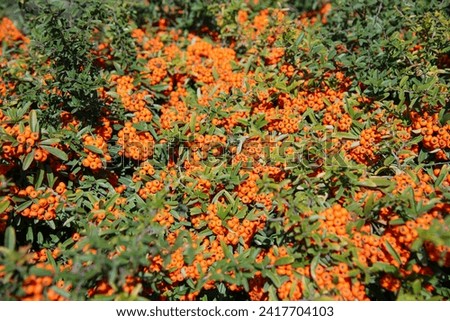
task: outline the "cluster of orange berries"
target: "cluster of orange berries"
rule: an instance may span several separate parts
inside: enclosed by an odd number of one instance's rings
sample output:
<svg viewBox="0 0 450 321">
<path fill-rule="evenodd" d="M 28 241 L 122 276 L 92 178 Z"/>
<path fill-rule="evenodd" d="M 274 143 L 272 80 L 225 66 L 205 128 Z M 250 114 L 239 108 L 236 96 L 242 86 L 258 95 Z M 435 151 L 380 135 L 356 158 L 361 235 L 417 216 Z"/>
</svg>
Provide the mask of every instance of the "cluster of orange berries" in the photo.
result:
<svg viewBox="0 0 450 321">
<path fill-rule="evenodd" d="M 111 61 L 113 59 L 112 50 L 111 46 L 107 43 L 99 43 L 96 49 L 92 51 L 92 55 L 93 54 L 98 57 L 96 60 L 97 65 L 104 67 L 106 66 L 107 61 Z"/>
<path fill-rule="evenodd" d="M 95 286 L 94 286 L 88 290 L 87 296 L 89 297 L 93 297 L 96 295 L 101 295 L 108 296 L 113 295 L 115 291 L 111 285 L 105 280 L 101 280 L 96 282 Z"/>
<path fill-rule="evenodd" d="M 97 224 L 101 222 L 107 218 L 112 222 L 112 218 L 117 219 L 124 214 L 120 209 L 120 206 L 126 203 L 127 199 L 123 197 L 119 197 L 113 204 L 106 208 L 102 207 L 100 202 L 96 202 L 94 203 L 91 211 L 92 215 L 92 220 Z M 80 237 L 79 233 L 75 233 L 73 237 L 72 237 L 74 241 L 78 241 Z M 111 219 L 107 216 L 111 213 Z"/>
<path fill-rule="evenodd" d="M 368 300 L 365 290 L 365 286 L 359 281 L 352 281 L 352 279 L 349 275 L 349 266 L 345 263 L 342 262 L 337 265 L 330 267 L 327 269 L 319 264 L 316 268 L 315 275 L 315 282 L 319 287 L 321 292 L 325 295 L 335 293 L 332 297 L 335 300 L 343 300 L 352 301 L 357 300 L 361 301 Z"/>
<path fill-rule="evenodd" d="M 155 179 L 150 181 L 146 182 L 144 186 L 140 188 L 138 192 L 139 196 L 143 198 L 144 199 L 148 199 L 149 195 L 156 194 L 156 193 L 164 188 L 164 183 L 157 179 Z"/>
<path fill-rule="evenodd" d="M 38 251 L 32 252 L 31 256 L 28 261 L 34 264 L 40 262 L 46 262 L 48 259 L 48 252 L 50 252 L 51 255 L 53 259 L 55 259 L 59 257 L 61 253 L 61 251 L 59 248 L 55 248 L 53 251 L 48 251 L 50 250 L 44 248 Z"/>
<path fill-rule="evenodd" d="M 239 156 L 236 160 L 240 161 L 251 163 L 251 166 L 258 166 L 258 160 L 265 158 L 270 155 L 265 155 L 269 152 L 273 152 L 275 149 L 274 145 L 278 145 L 274 142 L 265 142 L 259 137 L 253 137 L 246 140 L 242 146 L 240 153 L 237 153 L 237 146 L 230 146 L 229 149 L 234 155 Z M 272 149 L 267 150 L 267 147 L 272 148 Z"/>
<path fill-rule="evenodd" d="M 117 133 L 118 139 L 117 143 L 123 147 L 119 154 L 131 159 L 136 160 L 145 161 L 149 159 L 153 154 L 154 150 L 154 138 L 149 132 L 145 131 L 140 131 L 138 132 L 131 122 L 126 122 L 124 127 Z"/>
<path fill-rule="evenodd" d="M 392 275 L 393 274 L 389 274 L 385 273 L 380 279 L 380 286 L 385 289 L 392 292 L 396 292 L 400 289 L 401 285 L 401 280 L 400 280 Z"/>
<path fill-rule="evenodd" d="M 327 209 L 319 215 L 324 218 L 319 219 L 321 231 L 340 236 L 346 236 L 347 234 L 346 227 L 351 220 L 351 216 L 349 212 L 339 204 L 335 204 L 330 208 Z"/>
<path fill-rule="evenodd" d="M 175 221 L 174 217 L 173 216 L 170 212 L 170 208 L 168 207 L 167 207 L 162 210 L 159 210 L 155 215 L 153 219 L 154 222 L 156 222 L 162 226 L 166 227 L 168 229 Z"/>
<path fill-rule="evenodd" d="M 137 285 L 142 283 L 141 279 L 139 277 L 135 277 L 131 275 L 127 275 L 129 276 L 126 276 L 124 285 L 122 286 L 122 290 L 126 293 L 131 294 L 136 287 Z"/>
<path fill-rule="evenodd" d="M 184 99 L 187 95 L 186 89 L 180 86 L 173 91 L 169 94 L 169 99 L 168 103 L 163 105 L 161 111 L 160 121 L 162 129 L 168 129 L 173 128 L 174 124 L 182 122 L 186 122 L 187 123 L 190 118 L 190 113 Z M 203 115 L 197 115 L 197 120 L 200 121 L 204 118 Z M 196 131 L 200 130 L 199 124 L 196 124 Z"/>
<path fill-rule="evenodd" d="M 422 201 L 426 204 L 428 200 L 427 196 L 435 191 L 434 187 L 431 184 L 432 180 L 430 176 L 422 170 L 420 170 L 416 173 L 418 181 L 416 182 L 409 174 L 405 173 L 400 173 L 394 176 L 393 179 L 396 184 L 392 194 L 399 194 L 403 193 L 406 189 L 410 187 L 413 189 L 414 195 L 416 201 Z"/>
<path fill-rule="evenodd" d="M 89 168 L 93 170 L 97 170 L 103 168 L 102 157 L 105 159 L 106 163 L 112 159 L 108 152 L 108 146 L 106 142 L 102 136 L 98 135 L 96 137 L 87 134 L 83 136 L 84 151 L 87 155 L 82 161 L 82 165 Z M 101 151 L 101 154 L 88 148 L 91 146 Z"/>
<path fill-rule="evenodd" d="M 340 101 L 343 101 L 347 86 L 344 81 L 341 88 L 337 91 L 325 85 L 321 89 L 307 90 L 300 91 L 298 97 L 301 104 L 308 107 L 312 108 L 315 112 L 320 111 L 326 108 L 325 98 L 332 103 L 336 103 L 340 106 L 341 103 L 337 103 Z"/>
<path fill-rule="evenodd" d="M 369 227 L 362 230 L 364 231 L 353 233 L 351 240 L 354 245 L 358 250 L 358 254 L 357 261 L 362 264 L 366 265 L 377 262 L 385 258 L 385 252 L 381 247 L 382 240 L 378 236 L 369 234 Z"/>
<path fill-rule="evenodd" d="M 192 164 L 199 164 L 200 161 L 208 159 L 208 157 L 220 157 L 225 152 L 224 148 L 226 144 L 226 136 L 220 135 L 211 135 L 207 134 L 205 135 L 199 134 L 195 136 L 194 141 L 188 141 L 184 143 L 189 149 L 190 154 L 189 161 Z"/>
<path fill-rule="evenodd" d="M 139 84 L 135 86 L 133 77 L 128 75 L 124 76 L 112 75 L 110 79 L 111 84 L 116 86 L 116 91 L 120 98 L 125 109 L 134 113 L 132 120 L 133 123 L 144 122 L 150 122 L 153 117 L 151 110 L 147 107 L 146 97 L 151 95 L 146 90 L 137 92 L 138 87 L 139 89 Z"/>
<path fill-rule="evenodd" d="M 0 121 L 2 121 L 2 128 L 6 134 L 13 138 L 15 138 L 15 142 L 6 140 L 2 141 L 2 148 L 0 152 L 3 159 L 8 160 L 16 160 L 19 156 L 29 154 L 34 152 L 34 160 L 41 162 L 45 162 L 48 157 L 48 151 L 36 145 L 40 138 L 40 134 L 37 132 L 32 132 L 31 128 L 27 125 L 22 131 L 19 125 L 9 125 L 7 121 L 6 123 L 7 117 L 1 110 L 0 113 Z"/>
<path fill-rule="evenodd" d="M 142 45 L 143 50 L 141 54 L 141 57 L 147 57 L 154 54 L 158 53 L 164 47 L 164 43 L 162 42 L 160 37 L 157 36 L 152 38 L 147 38 L 149 37 L 145 36 L 146 40 Z M 138 36 L 137 40 L 139 41 L 140 36 Z M 140 32 L 135 32 L 138 33 Z"/>
<path fill-rule="evenodd" d="M 25 293 L 21 300 L 26 301 L 40 301 L 44 300 L 57 301 L 63 301 L 67 299 L 53 289 L 51 287 L 55 281 L 53 276 L 54 272 L 53 266 L 49 263 L 40 262 L 36 264 L 37 268 L 48 271 L 49 276 L 42 276 L 30 275 L 26 277 L 22 284 L 23 291 Z M 71 290 L 72 286 L 68 284 L 67 286 L 63 280 L 60 280 L 56 282 L 55 286 L 60 289 L 67 292 Z"/>
<path fill-rule="evenodd" d="M 296 71 L 294 66 L 290 64 L 284 64 L 280 67 L 280 71 L 285 74 L 289 78 L 293 76 L 295 72 Z"/>
<path fill-rule="evenodd" d="M 66 111 L 62 111 L 60 114 L 60 118 L 63 125 L 63 128 L 68 129 L 72 128 L 70 127 L 76 128 L 80 125 L 80 121 L 71 113 Z"/>
<path fill-rule="evenodd" d="M 229 113 L 227 117 L 223 118 L 213 118 L 211 121 L 212 124 L 218 127 L 222 127 L 229 133 L 238 125 L 240 120 L 248 118 L 249 112 L 247 111 L 236 111 L 231 108 L 233 107 L 228 107 L 223 109 L 225 112 Z"/>
<path fill-rule="evenodd" d="M 220 219 L 217 214 L 223 204 L 210 204 L 208 207 L 208 213 L 201 213 L 190 217 L 191 224 L 196 229 L 202 229 L 207 226 L 215 235 L 214 239 L 204 237 L 200 237 L 198 233 L 189 230 L 190 245 L 194 248 L 202 249 L 195 256 L 191 263 L 187 263 L 185 259 L 185 248 L 181 247 L 170 253 L 166 251 L 170 258 L 169 263 L 164 264 L 164 259 L 159 255 L 149 257 L 150 263 L 148 270 L 154 272 L 165 271 L 174 284 L 170 284 L 161 283 L 159 286 L 164 289 L 162 297 L 180 282 L 188 279 L 199 281 L 202 276 L 208 273 L 221 277 L 221 271 L 213 268 L 215 262 L 222 260 L 226 258 L 221 245 L 222 242 L 229 245 L 234 246 L 240 242 L 248 249 L 255 233 L 260 229 L 264 228 L 266 217 L 262 215 L 257 219 L 252 221 L 245 219 L 240 220 L 235 217 L 225 220 Z M 158 212 L 154 218 L 155 221 L 169 229 L 174 222 L 174 218 L 170 213 L 170 206 Z M 166 238 L 169 244 L 174 244 L 179 239 L 180 235 L 181 228 L 167 234 Z M 215 288 L 215 280 L 206 280 L 202 287 L 207 290 Z M 191 300 L 195 299 L 198 295 L 198 291 L 188 293 L 184 299 Z M 237 291 L 242 288 L 234 284 L 228 284 L 229 289 L 233 291 Z M 226 272 L 231 276 L 233 277 L 233 272 Z"/>
<path fill-rule="evenodd" d="M 351 117 L 347 114 L 343 113 L 342 110 L 343 102 L 339 100 L 327 107 L 323 119 L 323 125 L 329 125 L 336 126 L 339 131 L 348 131 L 352 125 L 352 121 Z"/>
<path fill-rule="evenodd" d="M 241 170 L 239 174 L 242 176 L 247 175 L 249 175 L 248 176 L 244 182 L 239 185 L 236 189 L 238 197 L 241 199 L 244 204 L 248 204 L 256 200 L 258 193 L 259 189 L 256 182 L 260 178 L 258 174 L 257 174 L 252 171 L 248 172 L 248 171 Z"/>
<path fill-rule="evenodd" d="M 200 96 L 198 100 L 199 104 L 204 106 L 208 106 L 212 99 L 224 93 L 228 93 L 231 88 L 244 88 L 243 82 L 244 78 L 244 73 L 233 69 L 232 65 L 237 62 L 236 57 L 236 53 L 232 48 L 216 47 L 200 38 L 195 37 L 191 37 L 191 44 L 187 47 L 186 58 L 187 74 L 193 78 L 200 86 Z"/>
<path fill-rule="evenodd" d="M 145 161 L 153 155 L 154 141 L 153 136 L 147 131 L 137 131 L 133 124 L 140 122 L 150 122 L 153 118 L 153 114 L 147 106 L 147 102 L 145 100 L 149 93 L 145 91 L 135 92 L 136 87 L 133 83 L 135 79 L 131 76 L 121 76 L 113 75 L 111 78 L 111 82 L 116 85 L 116 89 L 126 110 L 133 112 L 133 116 L 130 122 L 126 122 L 121 130 L 117 134 L 118 139 L 117 144 L 123 148 L 119 153 L 119 154 L 132 159 L 141 161 Z"/>
<path fill-rule="evenodd" d="M 8 45 L 12 45 L 18 42 L 22 43 L 20 47 L 25 49 L 25 45 L 29 43 L 29 39 L 22 34 L 15 26 L 13 22 L 8 18 L 7 17 L 3 17 L 0 23 L 0 42 L 4 42 Z M 0 47 L 0 54 L 2 53 L 2 49 Z"/>
<path fill-rule="evenodd" d="M 65 182 L 60 182 L 54 189 L 40 190 L 36 190 L 33 185 L 28 186 L 24 189 L 20 189 L 16 186 L 11 187 L 11 192 L 16 195 L 20 197 L 27 197 L 33 202 L 30 206 L 22 210 L 20 214 L 25 217 L 42 220 L 52 220 L 56 218 L 56 211 L 59 204 L 63 202 L 65 198 L 64 193 L 67 191 Z"/>
<path fill-rule="evenodd" d="M 292 264 L 281 264 L 276 266 L 276 271 L 278 275 L 283 276 L 285 275 L 289 277 L 277 290 L 277 294 L 280 300 L 286 300 L 297 300 L 296 301 L 301 299 L 305 290 L 305 283 L 301 280 L 305 273 L 305 269 L 301 267 L 297 268 L 293 268 Z M 286 247 L 281 246 L 279 247 L 271 247 L 266 253 L 262 253 L 258 256 L 257 261 L 261 261 L 264 256 L 267 256 L 270 260 L 268 264 L 272 266 L 276 264 L 277 260 L 289 257 L 288 251 Z"/>
<path fill-rule="evenodd" d="M 411 116 L 413 132 L 420 132 L 423 136 L 423 147 L 429 150 L 436 151 L 436 158 L 440 160 L 449 160 L 444 150 L 450 149 L 450 125 L 439 125 L 439 116 L 437 112 L 431 115 L 427 112 L 424 112 L 422 115 L 416 112 L 411 112 Z"/>
<path fill-rule="evenodd" d="M 39 301 L 44 299 L 44 290 L 48 287 L 53 284 L 53 279 L 51 276 L 47 276 L 39 277 L 35 275 L 30 275 L 23 281 L 22 286 L 25 294 L 22 300 L 27 301 Z M 39 263 L 35 266 L 47 270 L 52 274 L 54 272 L 53 267 L 49 264 Z"/>
<path fill-rule="evenodd" d="M 273 65 L 278 63 L 284 55 L 285 51 L 284 48 L 271 48 L 269 52 L 269 54 L 266 58 L 265 61 L 267 65 Z"/>
<path fill-rule="evenodd" d="M 262 215 L 257 219 L 252 221 L 243 218 L 242 222 L 237 218 L 235 217 L 228 219 L 224 225 L 223 222 L 217 215 L 218 207 L 214 204 L 210 204 L 208 207 L 208 214 L 205 218 L 209 229 L 217 236 L 217 240 L 223 240 L 227 244 L 236 245 L 242 237 L 243 246 L 248 247 L 257 231 L 265 227 L 266 216 Z"/>
<path fill-rule="evenodd" d="M 134 183 L 135 182 L 142 181 L 145 176 L 147 176 L 151 177 L 155 174 L 155 170 L 153 166 L 147 161 L 146 161 L 141 164 L 140 165 L 139 169 L 134 174 L 132 179 Z"/>
<path fill-rule="evenodd" d="M 148 76 L 151 85 L 155 85 L 161 82 L 167 75 L 167 67 L 166 62 L 164 59 L 157 57 L 159 58 L 153 58 L 148 61 L 147 66 L 148 71 L 149 70 Z"/>
<path fill-rule="evenodd" d="M 351 239 L 353 244 L 358 248 L 358 261 L 364 265 L 370 265 L 379 262 L 387 263 L 398 268 L 400 273 L 400 278 L 394 276 L 390 274 L 384 274 L 380 280 L 380 285 L 387 290 L 394 292 L 398 291 L 401 286 L 401 277 L 407 277 L 413 273 L 428 273 L 424 267 L 413 266 L 412 269 L 408 267 L 408 263 L 411 256 L 411 248 L 413 243 L 418 237 L 418 229 L 426 230 L 430 228 L 432 221 L 437 220 L 443 223 L 441 212 L 448 210 L 439 205 L 437 208 L 429 213 L 423 215 L 414 220 L 407 221 L 403 224 L 395 225 L 389 225 L 381 236 L 371 235 L 369 226 L 365 226 L 361 232 L 354 232 Z M 448 266 L 449 248 L 443 245 L 435 245 L 426 241 L 425 248 L 429 256 L 430 260 L 442 262 L 444 266 Z M 392 214 L 384 215 L 393 221 L 399 219 L 399 215 Z M 384 208 L 384 212 L 391 212 L 390 208 Z"/>
<path fill-rule="evenodd" d="M 277 131 L 284 134 L 291 133 L 291 134 L 299 131 L 298 124 L 301 120 L 301 116 L 308 107 L 297 97 L 292 97 L 286 94 L 279 94 L 276 105 L 270 98 L 270 96 L 278 93 L 277 88 L 272 88 L 264 92 L 260 92 L 258 95 L 258 102 L 254 103 L 252 107 L 252 115 L 263 115 L 268 124 L 265 127 L 270 131 Z"/>
<path fill-rule="evenodd" d="M 442 265 L 446 267 L 450 267 L 450 247 L 445 245 L 436 245 L 431 242 L 425 242 L 424 246 L 428 254 L 430 260 L 436 262 L 442 262 Z"/>
<path fill-rule="evenodd" d="M 317 10 L 309 11 L 301 14 L 299 18 L 300 27 L 301 26 L 305 26 L 312 25 L 318 22 L 319 21 L 323 24 L 327 24 L 327 17 L 332 8 L 332 4 L 330 3 L 325 3 L 322 7 Z"/>
<path fill-rule="evenodd" d="M 376 162 L 380 158 L 377 154 L 378 146 L 384 133 L 383 131 L 378 131 L 375 127 L 371 127 L 362 131 L 360 135 L 360 140 L 356 142 L 348 141 L 344 144 L 344 149 L 347 153 L 347 156 L 352 159 L 361 164 L 370 165 Z"/>
</svg>

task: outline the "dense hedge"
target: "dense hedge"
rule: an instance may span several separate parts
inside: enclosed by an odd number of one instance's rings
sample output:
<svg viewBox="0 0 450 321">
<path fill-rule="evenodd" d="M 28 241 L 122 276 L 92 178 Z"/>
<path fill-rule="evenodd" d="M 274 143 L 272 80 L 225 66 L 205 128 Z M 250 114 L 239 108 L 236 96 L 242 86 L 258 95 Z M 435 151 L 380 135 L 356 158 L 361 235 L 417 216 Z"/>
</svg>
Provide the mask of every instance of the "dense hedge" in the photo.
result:
<svg viewBox="0 0 450 321">
<path fill-rule="evenodd" d="M 0 6 L 0 138 L 0 300 L 315 300 L 325 298 L 344 300 L 449 299 L 450 237 L 450 114 L 449 110 L 450 16 L 448 1 L 376 0 L 295 1 L 255 0 L 208 1 L 23 0 L 2 2 Z"/>
</svg>

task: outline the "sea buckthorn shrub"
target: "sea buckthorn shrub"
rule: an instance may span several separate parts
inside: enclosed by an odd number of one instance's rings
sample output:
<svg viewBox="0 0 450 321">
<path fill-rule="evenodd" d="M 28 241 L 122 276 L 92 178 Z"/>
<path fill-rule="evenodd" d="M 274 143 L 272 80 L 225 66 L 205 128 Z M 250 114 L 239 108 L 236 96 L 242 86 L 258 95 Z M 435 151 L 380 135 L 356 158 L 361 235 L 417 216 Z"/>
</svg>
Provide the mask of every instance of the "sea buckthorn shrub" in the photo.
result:
<svg viewBox="0 0 450 321">
<path fill-rule="evenodd" d="M 450 279 L 450 162 L 449 65 L 450 15 L 445 1 L 355 0 L 274 1 L 266 0 L 204 1 L 160 1 L 38 0 L 0 6 L 0 298 L 4 300 L 372 300 L 448 300 Z"/>
</svg>

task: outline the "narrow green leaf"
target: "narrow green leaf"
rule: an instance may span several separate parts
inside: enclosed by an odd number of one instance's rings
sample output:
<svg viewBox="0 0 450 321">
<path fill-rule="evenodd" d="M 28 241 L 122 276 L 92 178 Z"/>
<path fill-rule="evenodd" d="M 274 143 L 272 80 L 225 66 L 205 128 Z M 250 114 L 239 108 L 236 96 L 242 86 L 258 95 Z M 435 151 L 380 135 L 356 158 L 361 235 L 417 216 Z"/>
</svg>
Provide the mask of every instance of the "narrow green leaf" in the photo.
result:
<svg viewBox="0 0 450 321">
<path fill-rule="evenodd" d="M 56 138 L 49 138 L 51 139 L 47 139 L 40 141 L 39 145 L 46 145 L 50 146 L 54 144 L 56 144 L 60 142 L 60 140 Z"/>
<path fill-rule="evenodd" d="M 22 168 L 24 171 L 28 169 L 31 165 L 34 159 L 35 152 L 34 148 L 30 153 L 25 156 L 22 163 Z"/>
<path fill-rule="evenodd" d="M 413 293 L 417 295 L 420 294 L 421 291 L 423 287 L 422 286 L 420 279 L 416 279 L 413 283 L 412 285 Z"/>
<path fill-rule="evenodd" d="M 314 280 L 316 279 L 316 269 L 319 263 L 320 256 L 318 255 L 316 255 L 311 261 L 311 267 L 310 265 L 311 275 Z"/>
<path fill-rule="evenodd" d="M 388 273 L 395 273 L 396 271 L 395 265 L 394 267 L 393 265 L 387 263 L 381 262 L 375 262 L 372 267 L 372 270 L 378 271 L 382 271 Z"/>
<path fill-rule="evenodd" d="M 275 273 L 271 270 L 265 270 L 263 274 L 264 276 L 269 278 L 278 289 L 282 284 L 281 280 L 279 275 Z"/>
<path fill-rule="evenodd" d="M 51 276 L 52 274 L 53 273 L 49 270 L 32 266 L 30 269 L 29 273 L 32 275 L 36 275 L 38 277 Z"/>
<path fill-rule="evenodd" d="M 435 186 L 437 187 L 441 186 L 442 181 L 447 177 L 448 173 L 448 171 L 444 170 L 448 167 L 447 166 L 443 166 L 435 182 Z"/>
<path fill-rule="evenodd" d="M 65 298 L 68 299 L 70 298 L 70 294 L 62 289 L 57 287 L 58 286 L 53 286 L 50 288 L 56 292 L 56 293 Z M 96 298 L 97 300 L 97 297 Z"/>
<path fill-rule="evenodd" d="M 26 208 L 30 206 L 33 202 L 30 200 L 28 201 L 27 201 L 21 204 L 15 208 L 16 213 L 17 212 L 21 212 L 22 211 Z"/>
<path fill-rule="evenodd" d="M 38 123 L 36 110 L 31 110 L 29 113 L 29 117 L 30 127 L 32 132 L 39 132 L 39 125 Z"/>
<path fill-rule="evenodd" d="M 95 146 L 89 145 L 85 145 L 84 147 L 94 153 L 101 155 L 103 155 L 103 151 L 99 148 Z"/>
<path fill-rule="evenodd" d="M 404 87 L 404 86 L 409 78 L 406 74 L 405 77 L 404 75 L 400 81 L 400 87 Z"/>
<path fill-rule="evenodd" d="M 52 255 L 51 251 L 47 249 L 46 254 L 47 254 L 47 258 L 49 262 L 52 266 L 54 270 L 54 271 L 58 271 L 58 267 Z"/>
<path fill-rule="evenodd" d="M 0 201 L 0 213 L 2 213 L 9 207 L 10 203 L 10 201 L 6 199 L 2 199 L 4 200 Z"/>
<path fill-rule="evenodd" d="M 35 176 L 34 181 L 34 185 L 36 189 L 41 187 L 44 178 L 45 172 L 46 171 L 42 168 L 40 168 L 37 175 Z"/>
<path fill-rule="evenodd" d="M 221 241 L 221 246 L 226 258 L 233 260 L 234 260 L 234 257 L 231 251 L 228 246 L 227 246 L 225 242 Z"/>
<path fill-rule="evenodd" d="M 10 250 L 14 250 L 16 243 L 16 235 L 15 230 L 12 226 L 8 226 L 5 231 L 4 241 L 5 247 L 9 249 Z"/>
<path fill-rule="evenodd" d="M 108 200 L 105 204 L 104 207 L 105 209 L 109 209 L 115 202 L 120 196 L 121 195 L 117 193 L 115 194 L 111 197 L 110 196 Z"/>
<path fill-rule="evenodd" d="M 68 155 L 63 151 L 54 147 L 49 146 L 45 145 L 42 145 L 42 149 L 43 148 L 53 155 L 60 159 L 64 161 L 67 161 L 68 159 Z"/>
<path fill-rule="evenodd" d="M 294 262 L 294 258 L 290 256 L 285 256 L 287 257 L 282 257 L 276 260 L 274 264 L 275 266 L 282 265 L 286 265 L 290 264 Z"/>
<path fill-rule="evenodd" d="M 385 245 L 387 250 L 396 261 L 400 264 L 402 264 L 401 259 L 399 255 L 396 251 L 388 241 L 385 241 Z"/>
<path fill-rule="evenodd" d="M 375 205 L 375 195 L 373 192 L 367 199 L 365 204 L 364 207 L 363 212 L 366 218 L 367 217 L 368 217 Z"/>
<path fill-rule="evenodd" d="M 27 232 L 26 235 L 26 241 L 32 243 L 34 240 L 34 235 L 33 228 L 32 226 L 28 226 Z"/>
</svg>

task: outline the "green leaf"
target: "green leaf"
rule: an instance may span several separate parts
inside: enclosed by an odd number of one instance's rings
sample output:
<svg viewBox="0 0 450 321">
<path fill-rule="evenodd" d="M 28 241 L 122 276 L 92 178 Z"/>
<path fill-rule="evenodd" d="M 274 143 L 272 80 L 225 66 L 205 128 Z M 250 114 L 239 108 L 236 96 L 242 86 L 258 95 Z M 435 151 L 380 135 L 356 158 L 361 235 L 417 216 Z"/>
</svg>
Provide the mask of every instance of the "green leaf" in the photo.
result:
<svg viewBox="0 0 450 321">
<path fill-rule="evenodd" d="M 400 87 L 404 87 L 404 86 L 409 78 L 406 74 L 405 76 L 401 77 L 403 78 L 401 79 L 399 85 L 400 83 Z"/>
<path fill-rule="evenodd" d="M 311 272 L 311 275 L 314 280 L 316 279 L 316 270 L 319 263 L 320 256 L 318 255 L 317 255 L 312 259 L 310 268 Z"/>
<path fill-rule="evenodd" d="M 276 273 L 275 273 L 271 270 L 264 270 L 263 275 L 264 276 L 269 278 L 278 289 L 282 284 L 282 282 L 280 276 Z"/>
<path fill-rule="evenodd" d="M 49 152 L 51 154 L 64 161 L 67 161 L 68 159 L 68 155 L 63 151 L 54 147 L 49 146 L 45 145 L 42 145 L 42 149 L 43 148 Z"/>
<path fill-rule="evenodd" d="M 384 244 L 385 244 L 387 250 L 392 257 L 400 264 L 402 264 L 401 258 L 400 257 L 396 250 L 394 249 L 390 243 L 386 240 Z"/>
<path fill-rule="evenodd" d="M 103 151 L 99 148 L 95 146 L 89 145 L 85 145 L 84 147 L 94 153 L 98 154 L 103 155 Z"/>
<path fill-rule="evenodd" d="M 422 289 L 422 285 L 420 279 L 416 279 L 413 283 L 412 285 L 413 293 L 417 295 L 418 293 L 419 295 Z"/>
<path fill-rule="evenodd" d="M 293 257 L 289 256 L 285 256 L 287 257 L 282 257 L 276 260 L 274 264 L 275 266 L 282 265 L 287 265 L 293 263 L 295 261 Z"/>
<path fill-rule="evenodd" d="M 56 286 L 52 286 L 51 289 L 58 294 L 63 297 L 67 299 L 71 298 L 70 297 L 70 294 L 64 290 Z M 95 298 L 98 299 L 97 295 Z"/>
<path fill-rule="evenodd" d="M 52 272 L 46 269 L 35 267 L 37 266 L 32 266 L 30 269 L 30 274 L 33 275 L 33 274 L 37 276 L 38 277 L 51 276 L 52 274 Z"/>
<path fill-rule="evenodd" d="M 448 171 L 444 169 L 447 169 L 447 167 L 445 164 L 441 169 L 440 173 L 435 182 L 435 186 L 437 187 L 441 186 L 442 181 L 447 177 L 448 173 Z"/>
<path fill-rule="evenodd" d="M 10 201 L 6 199 L 3 199 L 0 203 L 0 213 L 4 213 L 6 210 L 10 205 Z"/>
<path fill-rule="evenodd" d="M 109 199 L 105 204 L 104 207 L 107 211 L 111 206 L 113 206 L 115 202 L 120 196 L 121 195 L 117 193 L 115 194 L 111 197 Z"/>
<path fill-rule="evenodd" d="M 27 232 L 26 235 L 26 239 L 27 241 L 32 243 L 34 240 L 34 233 L 33 228 L 32 226 L 28 226 Z"/>
<path fill-rule="evenodd" d="M 15 230 L 12 226 L 8 226 L 5 231 L 4 240 L 5 247 L 9 249 L 9 250 L 13 250 L 15 249 L 16 241 L 16 235 Z"/>
<path fill-rule="evenodd" d="M 378 271 L 382 271 L 388 273 L 395 273 L 397 269 L 396 268 L 396 267 L 390 264 L 383 262 L 375 262 L 372 267 L 372 270 Z"/>
<path fill-rule="evenodd" d="M 56 230 L 56 226 L 53 220 L 48 220 L 50 221 L 46 221 L 48 226 L 53 230 Z"/>
<path fill-rule="evenodd" d="M 221 245 L 223 252 L 224 253 L 226 258 L 231 259 L 233 262 L 235 258 L 234 257 L 231 250 L 230 249 L 226 244 L 225 242 L 221 241 Z"/>
<path fill-rule="evenodd" d="M 30 206 L 33 202 L 30 200 L 28 201 L 27 201 L 21 204 L 15 208 L 16 213 L 17 212 L 21 212 L 22 211 L 26 208 Z"/>
<path fill-rule="evenodd" d="M 58 271 L 58 267 L 52 255 L 51 251 L 47 249 L 46 253 L 47 255 L 47 259 L 50 263 L 52 266 L 54 270 L 54 271 Z"/>
<path fill-rule="evenodd" d="M 33 186 L 34 185 L 36 189 L 41 187 L 45 174 L 45 170 L 41 168 L 40 168 L 38 173 L 35 177 Z"/>
<path fill-rule="evenodd" d="M 356 182 L 357 185 L 368 187 L 378 187 L 382 188 L 385 187 L 389 187 L 393 185 L 394 183 L 391 179 L 378 177 L 372 177 L 370 178 L 360 182 Z"/>
<path fill-rule="evenodd" d="M 38 123 L 36 110 L 31 110 L 29 113 L 29 117 L 30 127 L 32 132 L 39 132 L 39 125 Z"/>
<path fill-rule="evenodd" d="M 33 149 L 30 153 L 25 156 L 22 163 L 22 169 L 25 171 L 29 168 L 33 161 L 34 160 L 35 150 Z"/>
<path fill-rule="evenodd" d="M 60 142 L 60 139 L 54 138 L 49 138 L 51 139 L 47 139 L 40 141 L 39 145 L 46 145 L 50 146 L 54 144 L 56 144 Z"/>
<path fill-rule="evenodd" d="M 364 207 L 363 212 L 366 218 L 367 217 L 368 217 L 375 205 L 375 195 L 373 192 L 367 199 L 365 204 Z"/>
</svg>

